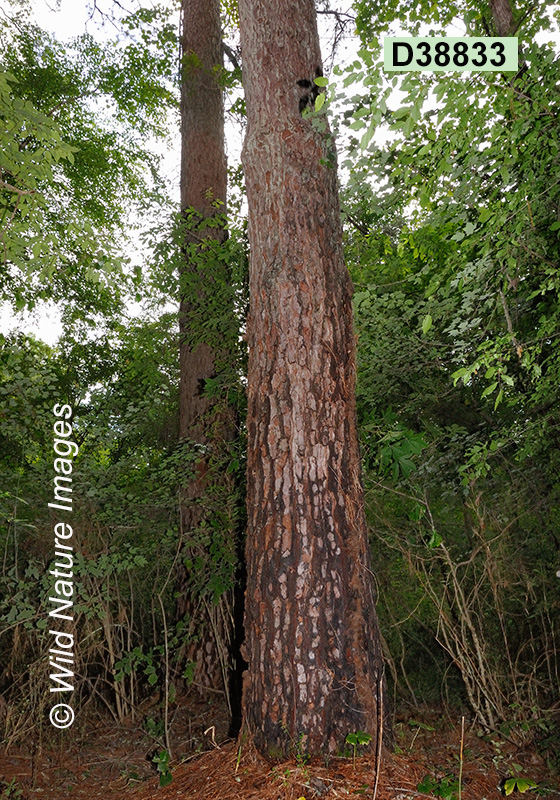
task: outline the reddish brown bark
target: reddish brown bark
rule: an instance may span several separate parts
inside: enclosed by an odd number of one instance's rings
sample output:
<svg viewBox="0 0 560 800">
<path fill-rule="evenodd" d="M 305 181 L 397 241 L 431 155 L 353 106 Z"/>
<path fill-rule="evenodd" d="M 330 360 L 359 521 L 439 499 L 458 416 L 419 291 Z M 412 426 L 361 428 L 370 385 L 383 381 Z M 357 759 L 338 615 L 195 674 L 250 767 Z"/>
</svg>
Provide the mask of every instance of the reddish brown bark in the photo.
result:
<svg viewBox="0 0 560 800">
<path fill-rule="evenodd" d="M 246 627 L 245 655 L 249 663 L 243 697 L 245 726 L 263 755 L 278 757 L 297 746 L 312 754 L 341 752 L 347 734 L 361 730 L 375 737 L 382 717 L 382 666 L 361 481 L 355 405 L 355 344 L 352 323 L 350 279 L 344 263 L 336 171 L 327 133 L 320 133 L 300 111 L 313 101 L 315 77 L 322 73 L 314 0 L 239 0 L 248 126 L 243 155 L 249 205 L 250 285 L 248 408 L 248 513 Z"/>
<path fill-rule="evenodd" d="M 184 213 L 195 210 L 185 234 L 185 262 L 182 276 L 186 286 L 180 304 L 180 408 L 179 437 L 195 445 L 208 445 L 208 428 L 212 426 L 213 435 L 224 440 L 231 438 L 232 417 L 225 414 L 219 424 L 209 417 L 214 401 L 204 394 L 205 382 L 216 374 L 216 345 L 203 340 L 200 324 L 212 286 L 204 269 L 204 247 L 200 248 L 195 259 L 189 260 L 189 245 L 199 245 L 201 240 L 210 236 L 218 242 L 224 242 L 225 232 L 221 227 L 200 230 L 202 220 L 224 213 L 224 205 L 216 208 L 216 201 L 226 204 L 227 173 L 224 140 L 224 114 L 223 93 L 220 83 L 220 71 L 223 65 L 219 0 L 182 0 L 181 165 L 181 208 Z M 229 632 L 222 613 L 208 600 L 205 604 L 189 584 L 189 571 L 181 564 L 178 576 L 177 616 L 181 618 L 188 614 L 198 631 L 199 643 L 188 648 L 187 658 L 196 663 L 194 682 L 199 687 L 224 688 Z M 184 538 L 196 542 L 200 537 L 200 527 L 208 513 L 208 460 L 201 449 L 201 455 L 195 466 L 195 475 L 181 493 L 181 519 Z M 188 545 L 183 552 L 183 560 L 205 555 L 204 544 Z"/>
<path fill-rule="evenodd" d="M 223 93 L 220 83 L 220 71 L 223 66 L 220 12 L 219 0 L 182 0 L 182 67 L 181 104 L 182 145 L 181 156 L 181 205 L 183 209 L 193 207 L 204 216 L 213 215 L 212 199 L 226 202 L 227 177 L 224 138 L 224 112 Z"/>
<path fill-rule="evenodd" d="M 217 72 L 223 65 L 219 0 L 182 0 L 181 157 L 181 171 L 180 184 L 182 212 L 193 208 L 202 219 L 216 214 L 215 201 L 226 202 L 227 172 L 224 139 L 224 112 L 223 95 Z M 200 290 L 195 298 L 190 294 L 181 298 L 180 313 L 181 336 L 180 403 L 180 437 L 203 443 L 205 439 L 203 417 L 212 402 L 202 394 L 204 383 L 214 373 L 214 358 L 211 347 L 203 342 L 192 346 L 193 336 L 189 317 L 204 300 Z M 197 243 L 201 233 L 197 231 L 186 231 L 187 243 Z M 223 231 L 217 230 L 215 235 L 223 240 Z M 187 263 L 184 270 L 193 269 Z"/>
</svg>

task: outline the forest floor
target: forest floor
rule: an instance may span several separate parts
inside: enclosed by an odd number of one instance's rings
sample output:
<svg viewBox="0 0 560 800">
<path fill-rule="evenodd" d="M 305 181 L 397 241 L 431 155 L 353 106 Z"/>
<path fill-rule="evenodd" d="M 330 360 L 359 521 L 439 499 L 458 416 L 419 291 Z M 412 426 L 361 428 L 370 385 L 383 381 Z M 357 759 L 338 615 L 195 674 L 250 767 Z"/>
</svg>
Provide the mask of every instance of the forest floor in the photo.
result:
<svg viewBox="0 0 560 800">
<path fill-rule="evenodd" d="M 498 734 L 483 736 L 466 721 L 464 738 L 461 794 L 458 786 L 461 746 L 461 721 L 430 709 L 415 710 L 413 715 L 397 715 L 394 727 L 396 752 L 382 754 L 379 783 L 375 788 L 373 756 L 332 758 L 329 764 L 310 762 L 300 755 L 282 764 L 271 765 L 247 748 L 227 739 L 228 715 L 224 706 L 185 700 L 174 710 L 172 783 L 160 788 L 152 756 L 163 749 L 155 740 L 157 723 L 116 725 L 114 721 L 86 719 L 61 736 L 60 741 L 9 749 L 0 753 L 0 800 L 64 800 L 74 798 L 81 800 L 171 800 L 199 798 L 206 800 L 335 800 L 353 796 L 381 800 L 411 800 L 438 797 L 448 800 L 500 800 L 499 782 L 508 777 L 530 778 L 538 787 L 527 795 L 560 799 L 560 784 L 547 766 L 545 759 L 532 747 L 520 748 Z"/>
</svg>

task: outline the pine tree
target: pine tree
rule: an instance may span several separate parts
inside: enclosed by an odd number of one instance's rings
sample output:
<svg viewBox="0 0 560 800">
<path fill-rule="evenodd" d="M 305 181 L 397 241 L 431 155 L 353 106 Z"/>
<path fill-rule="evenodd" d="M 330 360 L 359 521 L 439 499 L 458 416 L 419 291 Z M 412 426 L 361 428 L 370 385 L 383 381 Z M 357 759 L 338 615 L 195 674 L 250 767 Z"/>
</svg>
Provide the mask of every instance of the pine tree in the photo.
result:
<svg viewBox="0 0 560 800">
<path fill-rule="evenodd" d="M 311 754 L 340 752 L 349 733 L 364 731 L 375 739 L 383 726 L 383 670 L 363 500 L 355 404 L 355 344 L 352 320 L 350 279 L 343 258 L 339 199 L 333 147 L 327 130 L 320 130 L 303 110 L 313 107 L 322 70 L 314 0 L 240 0 L 239 7 L 248 126 L 243 155 L 249 207 L 250 283 L 248 406 L 248 512 L 246 630 L 245 655 L 249 663 L 244 685 L 244 724 L 260 752 L 272 758 L 283 756 L 295 746 Z"/>
</svg>

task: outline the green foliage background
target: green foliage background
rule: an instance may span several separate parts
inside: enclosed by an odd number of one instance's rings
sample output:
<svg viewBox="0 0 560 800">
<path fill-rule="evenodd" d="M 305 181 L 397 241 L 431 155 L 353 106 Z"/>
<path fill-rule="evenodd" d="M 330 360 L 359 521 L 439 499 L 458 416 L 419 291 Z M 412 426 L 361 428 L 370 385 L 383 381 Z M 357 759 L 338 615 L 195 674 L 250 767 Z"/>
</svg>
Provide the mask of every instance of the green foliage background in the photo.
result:
<svg viewBox="0 0 560 800">
<path fill-rule="evenodd" d="M 498 728 L 520 738 L 551 727 L 557 683 L 560 586 L 558 579 L 558 378 L 560 185 L 558 181 L 558 54 L 552 45 L 535 43 L 535 33 L 550 30 L 552 20 L 545 6 L 516 7 L 521 66 L 517 74 L 410 73 L 397 79 L 382 75 L 379 34 L 396 22 L 413 36 L 425 20 L 436 35 L 453 19 L 462 19 L 467 35 L 492 35 L 492 17 L 485 3 L 417 5 L 411 10 L 366 2 L 357 4 L 362 47 L 354 64 L 341 74 L 344 110 L 340 130 L 350 138 L 343 165 L 350 175 L 343 192 L 349 267 L 354 278 L 359 364 L 358 398 L 369 509 L 383 629 L 395 695 L 413 704 L 463 698 L 486 729 Z M 391 94 L 397 87 L 402 94 L 398 108 Z"/>
</svg>

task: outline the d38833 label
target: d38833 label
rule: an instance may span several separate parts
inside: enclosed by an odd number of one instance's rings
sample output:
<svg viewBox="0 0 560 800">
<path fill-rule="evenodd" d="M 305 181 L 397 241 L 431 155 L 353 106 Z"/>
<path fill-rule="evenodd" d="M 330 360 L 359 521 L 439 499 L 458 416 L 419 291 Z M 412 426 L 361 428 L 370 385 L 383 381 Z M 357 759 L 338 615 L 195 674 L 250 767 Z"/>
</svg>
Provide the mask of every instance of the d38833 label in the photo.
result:
<svg viewBox="0 0 560 800">
<path fill-rule="evenodd" d="M 457 38 L 451 37 L 437 38 L 384 37 L 384 69 L 390 71 L 518 71 L 518 40 L 514 37 L 467 37 Z"/>
</svg>

